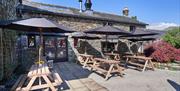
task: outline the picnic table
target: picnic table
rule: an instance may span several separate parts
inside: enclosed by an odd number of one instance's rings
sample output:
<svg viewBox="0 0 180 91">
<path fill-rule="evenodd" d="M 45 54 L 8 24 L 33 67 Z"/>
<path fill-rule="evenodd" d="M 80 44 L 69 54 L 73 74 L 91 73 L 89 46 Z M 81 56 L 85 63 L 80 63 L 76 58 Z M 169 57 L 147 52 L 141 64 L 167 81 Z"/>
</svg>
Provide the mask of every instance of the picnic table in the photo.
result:
<svg viewBox="0 0 180 91">
<path fill-rule="evenodd" d="M 51 90 L 52 91 L 57 91 L 57 89 L 55 87 L 60 85 L 62 82 L 62 80 L 58 73 L 55 70 L 51 71 L 50 71 L 47 65 L 48 64 L 41 64 L 40 66 L 36 64 L 35 65 L 31 65 L 33 66 L 31 67 L 29 73 L 24 75 L 21 75 L 14 85 L 11 89 L 11 91 L 27 91 L 34 90 L 43 89 L 50 88 Z"/>
<path fill-rule="evenodd" d="M 101 58 L 94 58 L 94 64 L 93 62 L 92 68 L 93 70 L 97 70 L 101 72 L 105 77 L 105 80 L 109 80 L 108 79 L 111 75 L 113 73 L 117 74 L 121 76 L 122 76 L 122 71 L 125 69 L 119 66 L 119 64 L 121 62 L 114 60 L 109 60 Z"/>
<path fill-rule="evenodd" d="M 115 60 L 119 61 L 120 59 L 120 55 L 117 53 L 106 53 L 104 54 L 110 57 L 113 57 L 113 60 Z"/>
<path fill-rule="evenodd" d="M 83 54 L 79 54 L 79 57 L 81 57 L 81 59 L 79 59 L 79 61 L 83 66 L 84 69 L 87 65 L 88 67 L 88 64 L 92 64 L 93 62 L 93 55 Z"/>
<path fill-rule="evenodd" d="M 129 52 L 125 52 L 124 54 L 125 56 L 128 55 L 135 55 L 133 53 Z"/>
<path fill-rule="evenodd" d="M 147 69 L 145 68 L 149 68 L 153 70 L 154 72 L 154 67 L 152 62 L 152 58 L 151 57 L 139 56 L 134 56 L 136 55 L 132 56 L 129 55 L 124 57 L 128 58 L 126 60 L 125 66 L 127 67 L 127 63 L 138 66 L 138 67 L 142 67 L 143 68 L 142 71 L 143 72 Z M 137 61 L 144 62 L 144 64 L 141 64 L 137 62 L 133 62 L 136 60 Z"/>
</svg>

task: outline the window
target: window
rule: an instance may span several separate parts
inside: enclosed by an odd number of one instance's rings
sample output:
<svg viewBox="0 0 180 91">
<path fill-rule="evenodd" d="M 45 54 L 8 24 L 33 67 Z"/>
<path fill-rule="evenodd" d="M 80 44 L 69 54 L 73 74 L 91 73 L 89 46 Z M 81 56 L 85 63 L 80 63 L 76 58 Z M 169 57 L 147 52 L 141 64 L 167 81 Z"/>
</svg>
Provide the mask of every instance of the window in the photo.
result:
<svg viewBox="0 0 180 91">
<path fill-rule="evenodd" d="M 105 22 L 104 21 L 103 26 L 107 25 L 112 26 L 113 24 L 109 22 Z"/>
<path fill-rule="evenodd" d="M 136 27 L 134 26 L 130 26 L 130 32 L 134 32 L 136 29 Z"/>
</svg>

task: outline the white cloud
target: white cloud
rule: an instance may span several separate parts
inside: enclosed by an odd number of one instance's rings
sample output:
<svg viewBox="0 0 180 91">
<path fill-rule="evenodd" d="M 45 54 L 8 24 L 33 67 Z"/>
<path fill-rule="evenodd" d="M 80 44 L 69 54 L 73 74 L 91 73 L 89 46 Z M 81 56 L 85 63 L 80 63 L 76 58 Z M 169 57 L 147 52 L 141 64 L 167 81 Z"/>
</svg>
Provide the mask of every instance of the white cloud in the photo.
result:
<svg viewBox="0 0 180 91">
<path fill-rule="evenodd" d="M 149 29 L 163 30 L 169 27 L 175 27 L 180 26 L 178 24 L 174 23 L 167 23 L 161 22 L 163 23 L 151 24 L 148 26 L 146 27 Z"/>
</svg>

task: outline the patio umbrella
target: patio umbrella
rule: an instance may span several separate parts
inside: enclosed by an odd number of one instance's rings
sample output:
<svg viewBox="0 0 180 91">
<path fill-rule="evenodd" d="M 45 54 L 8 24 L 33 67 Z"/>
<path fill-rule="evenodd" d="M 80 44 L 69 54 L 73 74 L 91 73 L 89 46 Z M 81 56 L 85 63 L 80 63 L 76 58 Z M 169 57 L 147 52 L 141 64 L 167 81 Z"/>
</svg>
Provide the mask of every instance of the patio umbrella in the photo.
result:
<svg viewBox="0 0 180 91">
<path fill-rule="evenodd" d="M 53 21 L 49 20 L 45 18 L 30 18 L 28 19 L 24 19 L 18 20 L 12 21 L 14 20 L 7 21 L 3 23 L 1 23 L 1 27 L 7 28 L 10 29 L 22 31 L 29 32 L 36 32 L 40 33 L 40 42 L 41 44 L 39 49 L 39 63 L 41 62 L 41 58 L 40 57 L 41 57 L 42 43 L 43 39 L 42 37 L 42 33 L 46 32 L 51 33 L 69 33 L 73 32 L 73 31 Z"/>
<path fill-rule="evenodd" d="M 105 26 L 96 28 L 94 29 L 89 30 L 85 31 L 85 33 L 96 34 L 110 35 L 129 35 L 130 33 L 126 31 L 112 26 L 106 25 Z"/>
<path fill-rule="evenodd" d="M 142 41 L 140 42 L 144 41 L 148 41 L 155 40 L 155 38 L 147 38 L 142 37 L 138 38 L 129 38 L 127 39 L 133 42 L 135 42 Z"/>
<path fill-rule="evenodd" d="M 155 32 L 151 32 L 153 31 L 146 29 L 142 30 L 144 29 L 138 29 L 140 30 L 135 30 L 129 33 L 132 33 L 129 35 L 123 35 L 118 37 L 139 37 L 146 36 L 157 35 L 159 33 Z"/>
<path fill-rule="evenodd" d="M 86 40 L 92 40 L 99 39 L 101 38 L 95 35 L 89 34 L 87 34 L 83 32 L 75 32 L 73 33 L 72 34 L 72 38 L 84 39 L 86 43 Z M 85 55 L 87 53 L 86 46 L 85 44 Z"/>
<path fill-rule="evenodd" d="M 75 32 L 73 33 L 72 34 L 72 38 L 86 39 L 100 39 L 100 37 L 96 36 L 97 35 L 87 34 L 83 32 Z"/>
<path fill-rule="evenodd" d="M 84 32 L 87 33 L 94 34 L 98 34 L 105 35 L 106 37 L 106 49 L 107 49 L 107 36 L 109 35 L 129 35 L 130 33 L 124 30 L 114 27 L 112 26 L 106 25 L 102 27 L 100 27 L 86 31 Z M 107 51 L 107 50 L 106 50 L 106 51 Z"/>
<path fill-rule="evenodd" d="M 73 32 L 73 31 L 53 21 L 49 20 L 45 18 L 30 18 L 28 19 L 23 19 L 12 22 L 10 24 L 6 24 L 6 26 L 7 28 L 17 30 L 29 32 L 45 32 L 60 33 L 69 33 Z"/>
</svg>

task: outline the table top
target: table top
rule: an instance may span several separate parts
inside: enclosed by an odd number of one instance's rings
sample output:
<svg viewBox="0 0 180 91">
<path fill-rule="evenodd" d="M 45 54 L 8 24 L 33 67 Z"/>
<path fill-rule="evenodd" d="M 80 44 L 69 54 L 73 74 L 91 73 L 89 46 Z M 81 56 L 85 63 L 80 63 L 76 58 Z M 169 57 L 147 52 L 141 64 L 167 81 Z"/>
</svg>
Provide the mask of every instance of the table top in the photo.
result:
<svg viewBox="0 0 180 91">
<path fill-rule="evenodd" d="M 88 57 L 93 57 L 93 55 L 85 54 L 79 54 L 79 56 Z"/>
<path fill-rule="evenodd" d="M 47 65 L 48 64 L 43 64 L 40 66 L 36 64 L 35 64 L 33 65 L 32 65 L 28 74 L 29 77 L 36 75 L 46 74 L 47 75 L 51 73 Z"/>
<path fill-rule="evenodd" d="M 123 53 L 129 55 L 133 55 L 133 53 L 127 52 Z"/>
<path fill-rule="evenodd" d="M 118 64 L 119 62 L 120 61 L 111 60 L 100 58 L 94 58 L 94 60 L 100 61 L 105 63 L 112 64 Z"/>
<path fill-rule="evenodd" d="M 128 56 L 130 55 L 124 57 L 133 58 L 142 59 L 147 60 L 151 60 L 152 58 L 151 57 L 139 56 Z"/>
<path fill-rule="evenodd" d="M 105 55 L 112 55 L 116 56 L 120 54 L 116 53 L 105 53 Z"/>
</svg>

